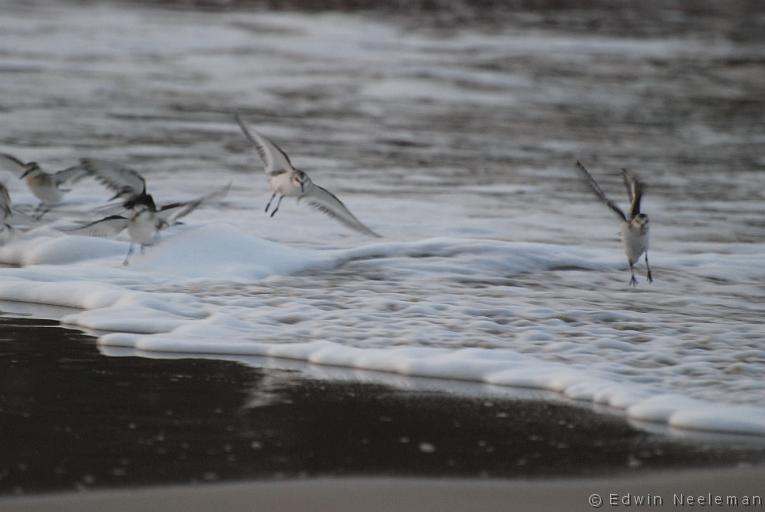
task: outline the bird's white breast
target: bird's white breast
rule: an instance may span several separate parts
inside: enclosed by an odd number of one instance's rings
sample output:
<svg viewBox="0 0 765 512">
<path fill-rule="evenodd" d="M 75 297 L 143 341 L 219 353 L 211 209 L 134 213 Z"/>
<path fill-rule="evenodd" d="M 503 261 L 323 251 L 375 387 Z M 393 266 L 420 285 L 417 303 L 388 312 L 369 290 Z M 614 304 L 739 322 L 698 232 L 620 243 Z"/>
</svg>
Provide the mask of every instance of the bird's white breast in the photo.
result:
<svg viewBox="0 0 765 512">
<path fill-rule="evenodd" d="M 28 176 L 25 179 L 30 191 L 43 203 L 49 205 L 54 205 L 58 203 L 62 200 L 64 193 L 53 184 L 51 179 L 48 176 L 40 175 Z"/>
<path fill-rule="evenodd" d="M 155 214 L 149 211 L 142 211 L 134 216 L 128 224 L 128 233 L 132 242 L 140 244 L 145 244 L 149 242 L 154 238 L 156 231 L 156 221 Z"/>
<path fill-rule="evenodd" d="M 648 225 L 639 226 L 633 223 L 623 223 L 621 230 L 622 239 L 626 256 L 631 264 L 636 263 L 642 254 L 648 249 L 649 241 L 649 229 Z"/>
<path fill-rule="evenodd" d="M 297 196 L 301 195 L 300 187 L 296 185 L 292 182 L 292 172 L 284 172 L 284 173 L 273 175 L 269 177 L 269 184 L 272 191 L 281 194 L 291 196 Z"/>
</svg>

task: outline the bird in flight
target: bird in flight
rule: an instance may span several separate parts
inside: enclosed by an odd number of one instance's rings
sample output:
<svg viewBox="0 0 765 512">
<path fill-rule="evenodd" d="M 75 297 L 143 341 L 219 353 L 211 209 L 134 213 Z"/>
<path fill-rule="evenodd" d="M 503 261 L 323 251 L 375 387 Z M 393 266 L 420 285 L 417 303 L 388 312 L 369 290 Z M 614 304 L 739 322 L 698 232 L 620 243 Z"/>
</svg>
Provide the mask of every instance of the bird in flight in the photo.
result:
<svg viewBox="0 0 765 512">
<path fill-rule="evenodd" d="M 50 173 L 43 170 L 37 162 L 24 162 L 10 154 L 0 153 L 0 165 L 18 175 L 20 179 L 24 179 L 31 192 L 39 199 L 40 203 L 36 209 L 39 217 L 45 214 L 51 206 L 59 204 L 71 189 L 65 187 L 75 183 L 87 175 L 86 171 L 77 165 L 56 172 Z"/>
<path fill-rule="evenodd" d="M 270 211 L 273 201 L 278 197 L 276 204 L 270 214 L 271 218 L 277 213 L 284 197 L 295 197 L 300 201 L 304 201 L 317 210 L 340 222 L 350 228 L 371 237 L 381 237 L 356 218 L 340 200 L 333 193 L 314 183 L 305 172 L 294 167 L 286 153 L 268 138 L 254 130 L 249 130 L 239 115 L 235 114 L 235 118 L 245 136 L 254 146 L 264 164 L 264 168 L 272 195 L 265 208 L 266 213 Z"/>
<path fill-rule="evenodd" d="M 619 217 L 621 221 L 620 232 L 622 241 L 629 265 L 631 274 L 630 286 L 637 286 L 637 281 L 634 271 L 634 266 L 639 260 L 641 255 L 645 254 L 645 262 L 647 270 L 647 278 L 649 282 L 653 281 L 647 253 L 649 245 L 649 217 L 640 211 L 644 185 L 637 176 L 625 169 L 622 169 L 622 175 L 630 203 L 629 216 L 615 203 L 607 197 L 599 185 L 585 167 L 577 160 L 576 167 L 585 178 L 596 196 Z"/>
<path fill-rule="evenodd" d="M 75 234 L 106 237 L 115 236 L 127 228 L 130 239 L 130 246 L 123 265 L 127 265 L 134 249 L 134 244 L 139 245 L 142 254 L 145 246 L 151 242 L 159 231 L 176 223 L 204 203 L 216 198 L 223 197 L 228 191 L 231 184 L 189 201 L 176 202 L 157 207 L 152 196 L 147 193 L 145 179 L 134 169 L 111 161 L 92 159 L 83 159 L 80 163 L 81 167 L 103 184 L 115 192 L 113 198 L 122 200 L 121 208 L 125 213 L 111 215 L 68 231 Z"/>
</svg>

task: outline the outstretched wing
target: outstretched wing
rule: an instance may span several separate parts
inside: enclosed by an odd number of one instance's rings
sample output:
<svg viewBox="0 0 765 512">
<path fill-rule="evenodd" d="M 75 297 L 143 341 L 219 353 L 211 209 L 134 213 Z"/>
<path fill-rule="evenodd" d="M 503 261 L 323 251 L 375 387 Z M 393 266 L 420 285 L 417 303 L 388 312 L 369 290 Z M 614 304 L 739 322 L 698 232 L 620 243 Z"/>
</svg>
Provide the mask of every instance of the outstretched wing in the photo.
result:
<svg viewBox="0 0 765 512">
<path fill-rule="evenodd" d="M 307 193 L 298 199 L 305 201 L 312 207 L 340 222 L 350 228 L 369 236 L 380 238 L 381 236 L 373 231 L 358 220 L 336 196 L 327 190 L 319 186 L 314 184 Z"/>
<path fill-rule="evenodd" d="M 83 166 L 81 163 L 59 171 L 58 171 L 53 174 L 53 178 L 56 185 L 58 187 L 67 183 L 75 183 L 90 174 Z"/>
<path fill-rule="evenodd" d="M 175 224 L 180 218 L 184 217 L 206 202 L 224 197 L 228 192 L 231 186 L 231 182 L 225 186 L 215 190 L 205 195 L 189 201 L 172 203 L 161 207 L 157 214 L 162 223 L 169 226 Z"/>
<path fill-rule="evenodd" d="M 618 215 L 622 221 L 627 221 L 625 214 L 615 203 L 608 198 L 586 168 L 577 160 L 576 165 L 577 168 L 587 180 L 591 188 L 595 194 L 601 201 Z"/>
<path fill-rule="evenodd" d="M 60 229 L 71 234 L 95 237 L 112 237 L 117 235 L 125 229 L 128 225 L 130 219 L 117 215 L 112 215 L 96 221 L 88 223 L 77 228 L 71 229 Z"/>
<path fill-rule="evenodd" d="M 629 199 L 631 204 L 630 215 L 630 219 L 635 218 L 640 212 L 640 208 L 643 191 L 643 184 L 636 175 L 626 169 L 622 169 L 622 174 L 625 186 L 627 188 Z"/>
<path fill-rule="evenodd" d="M 0 153 L 0 168 L 4 169 L 8 171 L 12 172 L 18 176 L 20 176 L 27 171 L 27 164 L 26 164 L 17 158 L 12 155 L 4 153 Z"/>
<path fill-rule="evenodd" d="M 285 152 L 269 139 L 254 130 L 250 132 L 237 112 L 235 118 L 245 136 L 255 147 L 264 164 L 264 169 L 267 174 L 271 174 L 277 172 L 290 171 L 294 170 L 289 158 Z"/>
<path fill-rule="evenodd" d="M 145 194 L 146 188 L 145 179 L 136 171 L 124 165 L 110 161 L 97 159 L 86 158 L 80 161 L 80 167 L 93 176 L 108 188 L 116 192 L 118 196 L 127 197 L 135 197 Z"/>
</svg>

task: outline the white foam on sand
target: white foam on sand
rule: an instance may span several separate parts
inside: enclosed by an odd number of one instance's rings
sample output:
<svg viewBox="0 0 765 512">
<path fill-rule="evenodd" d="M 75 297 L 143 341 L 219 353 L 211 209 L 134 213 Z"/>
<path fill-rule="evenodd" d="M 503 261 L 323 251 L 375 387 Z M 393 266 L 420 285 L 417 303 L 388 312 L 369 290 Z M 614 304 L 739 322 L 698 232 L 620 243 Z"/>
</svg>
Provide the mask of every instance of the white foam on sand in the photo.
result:
<svg viewBox="0 0 765 512">
<path fill-rule="evenodd" d="M 557 245 L 446 238 L 417 241 L 379 242 L 341 250 L 298 249 L 249 235 L 228 224 L 212 224 L 174 229 L 126 268 L 121 265 L 126 242 L 52 234 L 52 230 L 34 231 L 0 248 L 0 262 L 24 267 L 1 269 L 0 299 L 69 307 L 83 310 L 62 318 L 68 324 L 110 332 L 100 337 L 99 343 L 144 351 L 263 356 L 296 359 L 316 364 L 555 391 L 575 400 L 612 406 L 632 418 L 664 423 L 680 428 L 765 434 L 765 409 L 762 403 L 735 405 L 731 402 L 694 399 L 677 391 L 677 381 L 692 367 L 701 376 L 724 354 L 711 352 L 682 362 L 672 350 L 656 353 L 657 343 L 635 342 L 604 327 L 613 322 L 636 322 L 639 314 L 628 310 L 600 312 L 596 324 L 587 326 L 581 320 L 594 313 L 523 305 L 523 289 L 507 284 L 503 296 L 483 297 L 479 290 L 472 304 L 449 296 L 449 287 L 464 288 L 466 282 L 479 283 L 555 272 L 589 274 L 620 268 L 619 262 L 599 251 Z M 380 294 L 361 288 L 339 294 L 327 288 L 327 278 L 340 275 L 351 265 L 362 274 L 372 269 L 409 278 L 418 286 L 441 286 L 444 300 L 410 301 L 393 287 Z M 735 273 L 744 280 L 763 276 L 751 254 L 735 257 L 685 256 L 683 264 L 707 275 Z M 345 328 L 322 330 L 332 310 L 341 312 Z M 633 363 L 651 360 L 664 370 L 636 372 Z M 765 354 L 752 348 L 737 353 L 738 358 L 760 360 Z M 458 329 L 459 323 L 475 336 L 475 344 Z M 581 335 L 595 335 L 598 339 L 581 343 Z M 492 333 L 480 347 L 481 330 Z M 741 379 L 730 379 L 731 387 L 741 386 Z M 300 286 L 290 285 L 290 280 L 306 281 Z"/>
</svg>

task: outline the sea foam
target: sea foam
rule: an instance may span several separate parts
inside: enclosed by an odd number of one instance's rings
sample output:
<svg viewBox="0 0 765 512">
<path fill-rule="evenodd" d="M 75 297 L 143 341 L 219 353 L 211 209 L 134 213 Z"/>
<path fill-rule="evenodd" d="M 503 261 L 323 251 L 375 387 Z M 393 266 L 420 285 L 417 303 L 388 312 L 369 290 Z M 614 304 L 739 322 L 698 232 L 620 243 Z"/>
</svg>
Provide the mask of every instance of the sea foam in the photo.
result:
<svg viewBox="0 0 765 512">
<path fill-rule="evenodd" d="M 610 406 L 635 419 L 663 423 L 679 428 L 765 435 L 765 408 L 758 402 L 743 405 L 693 398 L 693 387 L 681 382 L 690 362 L 679 361 L 669 340 L 663 357 L 653 353 L 657 345 L 629 336 L 616 337 L 610 324 L 639 324 L 642 316 L 628 310 L 592 311 L 531 305 L 517 279 L 549 280 L 570 274 L 579 277 L 622 269 L 618 259 L 601 251 L 568 246 L 450 238 L 372 243 L 349 249 L 320 250 L 296 248 L 258 238 L 225 223 L 172 229 L 125 268 L 121 264 L 127 242 L 53 234 L 52 230 L 33 231 L 0 248 L 0 262 L 24 267 L 1 269 L 0 298 L 80 309 L 61 318 L 64 323 L 105 332 L 98 343 L 150 352 L 263 356 L 301 360 L 309 363 L 442 379 L 451 379 L 553 391 L 580 402 Z M 368 286 L 346 290 L 316 289 L 336 279 L 365 282 L 370 272 L 388 272 L 393 285 L 378 295 Z M 411 279 L 415 286 L 438 287 L 440 293 L 416 304 L 398 295 L 395 285 Z M 735 262 L 721 262 L 712 255 L 684 256 L 684 264 L 707 275 Z M 716 356 L 696 354 L 697 371 L 703 376 Z M 640 361 L 660 361 L 653 370 L 636 371 Z M 747 279 L 758 272 L 749 264 L 738 275 Z M 494 280 L 495 290 L 487 296 L 486 285 Z M 328 321 L 348 324 L 327 328 Z M 745 262 L 753 256 L 743 254 L 738 259 Z M 476 347 L 466 346 L 466 340 L 475 340 Z"/>
</svg>

